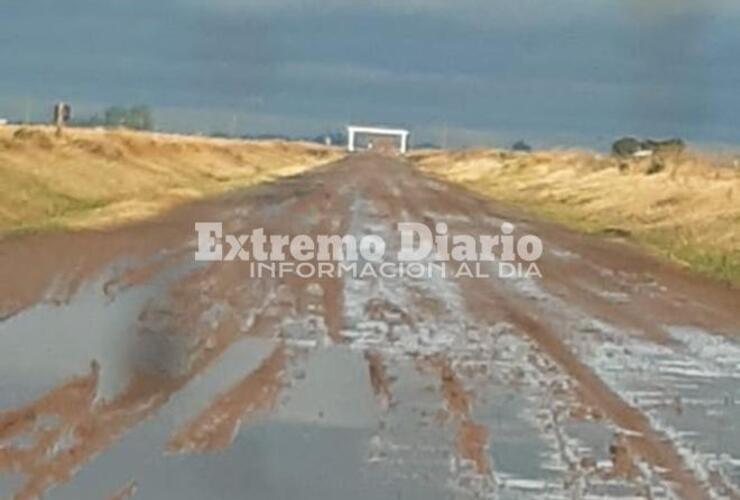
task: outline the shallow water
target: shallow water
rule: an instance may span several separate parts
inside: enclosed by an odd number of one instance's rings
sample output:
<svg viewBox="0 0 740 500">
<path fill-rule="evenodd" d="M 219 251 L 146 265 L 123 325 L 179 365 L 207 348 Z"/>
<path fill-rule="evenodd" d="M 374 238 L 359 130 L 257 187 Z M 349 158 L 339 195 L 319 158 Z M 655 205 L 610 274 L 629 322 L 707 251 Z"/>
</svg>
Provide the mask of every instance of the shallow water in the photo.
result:
<svg viewBox="0 0 740 500">
<path fill-rule="evenodd" d="M 240 374 L 251 373 L 275 346 L 270 340 L 245 339 L 229 350 L 217 364 L 174 396 L 172 401 L 155 416 L 126 435 L 108 451 L 80 471 L 71 482 L 52 491 L 48 498 L 57 499 L 101 498 L 111 493 L 112 485 L 126 485 L 131 478 L 136 478 L 140 498 L 218 499 L 249 498 L 291 499 L 296 498 L 318 499 L 443 498 L 444 483 L 420 482 L 412 477 L 396 476 L 389 479 L 381 468 L 368 467 L 371 441 L 376 432 L 377 412 L 365 365 L 359 354 L 342 347 L 310 354 L 305 363 L 306 377 L 285 390 L 282 402 L 274 413 L 251 422 L 243 422 L 231 446 L 220 452 L 173 455 L 164 453 L 165 445 L 173 430 L 191 418 L 208 403 L 209 398 L 236 383 Z"/>
<path fill-rule="evenodd" d="M 121 264 L 113 266 L 96 280 L 86 284 L 65 304 L 59 305 L 43 302 L 0 323 L 0 410 L 13 408 L 29 403 L 70 378 L 88 374 L 94 361 L 100 365 L 99 397 L 111 399 L 124 388 L 134 373 L 142 370 L 164 372 L 171 374 L 180 373 L 185 369 L 187 345 L 185 338 L 172 334 L 165 322 L 153 328 L 140 318 L 147 309 L 164 316 L 167 312 L 166 297 L 172 282 L 195 268 L 195 264 L 186 260 L 174 264 L 146 283 L 117 291 L 113 298 L 105 294 L 105 284 L 115 275 Z"/>
<path fill-rule="evenodd" d="M 540 430 L 531 423 L 531 419 L 526 417 L 537 410 L 531 401 L 511 390 L 502 388 L 493 391 L 486 404 L 475 412 L 475 419 L 490 428 L 489 449 L 494 471 L 498 476 L 505 478 L 535 480 L 545 483 L 558 480 L 558 476 L 546 466 L 552 451 L 543 437 Z"/>
</svg>

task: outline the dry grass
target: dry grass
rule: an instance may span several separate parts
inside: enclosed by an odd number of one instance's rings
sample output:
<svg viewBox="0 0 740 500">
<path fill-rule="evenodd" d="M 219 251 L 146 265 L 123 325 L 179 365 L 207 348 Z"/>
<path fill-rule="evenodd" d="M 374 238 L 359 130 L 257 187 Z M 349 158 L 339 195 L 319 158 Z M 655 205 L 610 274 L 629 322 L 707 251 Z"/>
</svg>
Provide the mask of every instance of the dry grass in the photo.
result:
<svg viewBox="0 0 740 500">
<path fill-rule="evenodd" d="M 48 127 L 23 128 L 0 125 L 0 235 L 54 228 L 98 227 L 151 216 L 182 202 L 298 173 L 342 156 L 339 151 L 305 143 L 274 141 L 238 141 L 148 133 L 81 129 L 68 129 L 60 138 Z"/>
<path fill-rule="evenodd" d="M 581 151 L 563 151 L 523 154 L 486 150 L 455 152 L 425 152 L 414 154 L 411 158 L 421 169 L 444 179 L 458 183 L 487 196 L 517 205 L 556 221 L 587 232 L 626 236 L 655 252 L 703 273 L 731 282 L 740 283 L 740 169 L 736 168 L 737 159 L 688 152 L 682 157 L 661 159 L 662 171 L 649 174 L 654 168 L 653 159 L 625 161 Z"/>
</svg>

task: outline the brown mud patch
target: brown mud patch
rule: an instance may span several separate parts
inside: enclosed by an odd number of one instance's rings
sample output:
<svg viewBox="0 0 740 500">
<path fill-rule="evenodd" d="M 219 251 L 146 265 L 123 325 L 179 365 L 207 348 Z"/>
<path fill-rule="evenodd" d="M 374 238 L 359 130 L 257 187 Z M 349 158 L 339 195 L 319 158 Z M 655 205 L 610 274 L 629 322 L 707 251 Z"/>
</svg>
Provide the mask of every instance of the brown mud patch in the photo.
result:
<svg viewBox="0 0 740 500">
<path fill-rule="evenodd" d="M 435 415 L 435 421 L 443 423 L 451 416 L 456 427 L 455 436 L 455 447 L 460 458 L 474 463 L 477 474 L 485 476 L 489 475 L 491 465 L 487 454 L 489 433 L 487 428 L 474 422 L 470 417 L 471 401 L 471 394 L 466 391 L 461 381 L 450 365 L 449 360 L 441 356 L 437 356 L 432 358 L 421 360 L 420 368 L 424 371 L 432 370 L 438 374 L 440 380 L 442 397 L 445 407 Z"/>
<path fill-rule="evenodd" d="M 382 355 L 379 352 L 367 351 L 364 356 L 368 363 L 369 374 L 374 393 L 380 402 L 383 409 L 386 410 L 390 407 L 393 401 L 390 389 L 390 381 Z"/>
<path fill-rule="evenodd" d="M 466 459 L 471 461 L 475 464 L 477 472 L 482 475 L 487 475 L 490 470 L 490 465 L 487 450 L 487 446 L 489 435 L 488 429 L 485 426 L 476 424 L 468 420 L 463 420 L 459 425 L 456 437 L 456 446 L 461 456 Z"/>
<path fill-rule="evenodd" d="M 22 410 L 15 410 L 1 417 L 6 439 L 28 433 L 34 444 L 27 448 L 3 446 L 0 461 L 0 469 L 18 473 L 26 477 L 24 484 L 15 494 L 16 500 L 39 498 L 51 486 L 68 481 L 79 467 L 116 441 L 124 431 L 148 416 L 165 401 L 177 382 L 149 377 L 136 377 L 122 394 L 111 402 L 96 402 L 97 370 L 94 366 L 90 375 L 76 379 L 54 390 Z M 36 425 L 42 418 L 47 422 Z"/>
</svg>

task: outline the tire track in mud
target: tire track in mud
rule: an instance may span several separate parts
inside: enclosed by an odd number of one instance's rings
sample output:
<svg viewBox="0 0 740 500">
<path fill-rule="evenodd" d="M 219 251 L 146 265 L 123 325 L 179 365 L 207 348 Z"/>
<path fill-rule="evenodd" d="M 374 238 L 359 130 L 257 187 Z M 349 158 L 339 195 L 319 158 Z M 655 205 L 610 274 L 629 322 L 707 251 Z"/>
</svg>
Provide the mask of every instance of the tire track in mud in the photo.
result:
<svg viewBox="0 0 740 500">
<path fill-rule="evenodd" d="M 388 411 L 393 403 L 393 399 L 391 391 L 391 382 L 388 374 L 386 365 L 382 355 L 377 351 L 367 350 L 364 355 L 366 362 L 367 360 L 369 374 L 374 393 L 380 404 L 383 411 Z"/>
<path fill-rule="evenodd" d="M 263 312 L 257 316 L 250 335 L 276 337 L 280 344 L 269 358 L 256 370 L 245 377 L 243 381 L 218 397 L 192 421 L 175 432 L 168 446 L 168 451 L 177 453 L 214 451 L 228 447 L 233 441 L 238 432 L 242 421 L 251 419 L 260 414 L 265 414 L 274 408 L 285 385 L 289 382 L 286 378 L 288 362 L 294 365 L 294 370 L 300 370 L 305 361 L 300 346 L 285 346 L 292 341 L 284 335 L 283 328 L 287 315 L 295 321 L 301 321 L 316 313 L 321 314 L 328 337 L 335 343 L 341 343 L 343 339 L 340 334 L 342 326 L 342 288 L 340 278 L 329 277 L 307 280 L 289 275 L 281 279 L 275 279 L 275 290 L 282 290 L 277 298 L 278 306 L 284 306 L 283 313 L 274 314 L 268 319 Z M 321 217 L 307 227 L 289 220 L 283 234 L 342 234 L 346 224 L 346 216 L 334 218 L 325 214 L 346 214 L 345 201 L 326 190 L 322 182 L 315 182 L 316 188 L 297 199 L 291 210 L 309 217 Z M 322 306 L 316 311 L 317 295 Z M 272 229 L 276 234 L 280 234 L 279 230 Z M 311 339 L 317 342 L 321 339 Z"/>
<path fill-rule="evenodd" d="M 456 464 L 448 473 L 455 488 L 465 495 L 490 495 L 493 490 L 491 466 L 488 456 L 488 431 L 486 427 L 475 422 L 470 415 L 472 401 L 444 351 L 444 344 L 437 347 L 430 346 L 431 353 L 421 354 L 412 347 L 410 351 L 402 347 L 403 336 L 414 336 L 420 328 L 426 328 L 425 323 L 433 324 L 436 317 L 443 318 L 445 311 L 445 298 L 436 296 L 437 291 L 433 285 L 427 289 L 415 289 L 406 283 L 386 280 L 381 278 L 362 285 L 369 291 L 362 297 L 355 296 L 355 314 L 360 313 L 362 318 L 354 317 L 349 320 L 349 326 L 365 321 L 384 325 L 385 333 L 373 334 L 373 341 L 366 346 L 361 338 L 351 337 L 350 343 L 365 353 L 374 390 L 383 409 L 390 408 L 393 412 L 393 405 L 386 406 L 388 401 L 393 401 L 389 365 L 411 365 L 426 381 L 439 380 L 439 406 L 430 423 L 447 430 L 448 424 L 452 433 L 446 453 L 454 454 Z M 409 207 L 402 198 L 406 185 L 381 177 L 381 182 L 365 183 L 357 190 L 350 232 L 356 235 L 366 234 L 371 226 L 375 235 L 383 226 L 382 235 L 396 252 L 400 244 L 390 226 L 394 222 L 409 221 Z M 393 449 L 394 414 L 388 414 L 382 419 L 380 427 L 380 442 L 389 441 Z M 399 446 L 423 451 L 427 446 L 423 441 Z"/>
<path fill-rule="evenodd" d="M 485 481 L 480 481 L 491 475 L 491 468 L 486 452 L 489 432 L 487 427 L 476 423 L 469 416 L 471 403 L 469 394 L 465 390 L 461 381 L 452 369 L 449 360 L 443 355 L 439 355 L 432 364 L 437 366 L 436 370 L 440 381 L 442 398 L 446 409 L 443 415 L 451 416 L 456 424 L 454 444 L 461 459 L 473 463 L 479 476 L 477 486 L 473 487 L 478 494 L 489 495 L 493 485 L 485 486 Z M 403 189 L 407 187 L 399 183 L 394 191 L 385 186 L 366 187 L 367 191 L 375 192 L 369 198 L 373 203 L 373 212 L 383 218 L 393 214 L 398 221 L 411 219 L 422 220 L 428 224 L 432 224 L 426 214 L 416 212 L 416 207 L 424 207 L 423 203 L 417 202 L 405 206 L 397 199 L 388 202 L 388 193 L 395 193 L 396 198 L 400 192 L 412 192 Z M 375 300 L 375 306 L 366 307 L 366 312 L 378 309 L 378 304 L 386 304 L 381 309 L 395 309 L 402 318 L 406 307 L 419 311 L 419 304 L 400 303 L 381 299 L 371 299 L 368 304 Z M 471 478 L 465 478 L 464 473 L 462 477 L 455 482 L 471 487 Z M 481 316 L 469 309 L 468 313 L 472 318 Z M 383 319 L 381 314 L 377 314 L 369 319 Z M 413 330 L 413 321 L 408 321 L 407 325 Z M 411 196 L 420 194 L 418 190 Z M 430 296 L 422 298 L 428 300 Z"/>
<path fill-rule="evenodd" d="M 471 310 L 484 311 L 493 306 L 503 309 L 504 317 L 528 336 L 539 346 L 578 384 L 578 391 L 586 404 L 596 408 L 625 432 L 623 438 L 630 451 L 658 470 L 665 479 L 678 485 L 679 492 L 685 498 L 709 498 L 705 488 L 687 468 L 683 460 L 671 443 L 654 430 L 646 416 L 623 400 L 616 394 L 586 366 L 582 364 L 573 352 L 558 339 L 557 334 L 552 332 L 545 324 L 535 318 L 512 300 L 506 298 L 491 290 L 466 293 L 472 304 Z M 615 466 L 628 476 L 632 474 L 632 466 L 623 462 L 630 459 L 617 454 Z M 496 297 L 496 301 L 491 301 L 492 296 Z"/>
<path fill-rule="evenodd" d="M 468 306 L 472 315 L 479 315 L 493 306 L 504 310 L 503 317 L 519 328 L 539 345 L 579 384 L 581 393 L 588 404 L 597 407 L 621 428 L 627 430 L 627 435 L 618 436 L 618 442 L 627 444 L 626 448 L 616 444 L 613 448 L 613 460 L 616 473 L 626 477 L 632 477 L 634 473 L 630 457 L 622 457 L 621 450 L 629 449 L 650 464 L 666 471 L 662 474 L 667 480 L 679 484 L 679 493 L 688 498 L 708 498 L 706 489 L 686 467 L 684 461 L 671 444 L 666 442 L 651 426 L 645 415 L 625 402 L 591 371 L 563 344 L 557 339 L 557 335 L 549 332 L 545 326 L 534 319 L 530 311 L 516 308 L 513 300 L 504 299 L 498 291 L 486 290 L 473 292 L 481 296 L 496 296 L 497 301 L 478 301 Z M 470 303 L 471 291 L 480 285 L 473 280 L 461 285 L 464 297 Z M 447 390 L 445 395 L 451 406 L 460 405 L 463 400 L 458 392 Z M 418 220 L 422 220 L 430 226 L 434 223 L 425 213 L 412 209 Z M 433 207 L 434 203 L 416 200 L 415 207 Z M 448 204 L 443 212 L 447 216 L 454 217 L 455 213 Z M 495 316 L 498 321 L 503 315 L 499 312 Z M 411 196 L 419 195 L 419 191 L 414 191 Z M 418 198 L 425 198 L 424 193 Z M 655 331 L 648 328 L 648 332 Z"/>
<path fill-rule="evenodd" d="M 628 450 L 663 472 L 661 474 L 667 481 L 676 483 L 680 494 L 687 498 L 709 498 L 706 488 L 686 466 L 685 462 L 672 444 L 653 428 L 647 417 L 616 394 L 586 366 L 582 364 L 573 352 L 537 316 L 532 309 L 532 303 L 518 301 L 503 294 L 503 290 L 490 286 L 481 286 L 480 280 L 470 279 L 460 285 L 471 315 L 486 318 L 486 311 L 497 311 L 492 315 L 495 321 L 505 320 L 518 327 L 548 354 L 579 386 L 579 393 L 588 405 L 599 409 L 625 433 L 617 436 L 617 442 L 613 447 L 613 459 L 616 473 L 625 477 L 633 477 L 635 473 L 631 456 L 623 456 L 623 450 Z M 444 218 L 451 217 L 450 228 L 456 228 L 459 233 L 478 234 L 480 227 L 469 227 L 475 225 L 475 218 L 469 217 L 471 200 L 454 201 L 445 199 L 446 204 L 440 203 L 440 198 L 416 191 L 420 198 L 413 206 L 428 209 L 437 208 Z M 619 318 L 660 340 L 665 340 L 667 335 L 661 328 L 639 318 L 628 316 Z M 570 286 L 570 291 L 581 290 L 579 304 L 589 304 L 592 311 L 597 302 L 587 300 L 580 287 Z M 417 218 L 433 227 L 434 219 L 427 216 L 428 211 L 415 211 Z M 606 307 L 601 306 L 595 310 L 614 320 L 615 314 Z M 455 217 L 459 215 L 471 222 L 461 225 Z M 571 284 L 559 273 L 561 283 Z M 484 215 L 487 210 L 483 210 L 478 216 Z"/>
<path fill-rule="evenodd" d="M 491 465 L 489 461 L 487 452 L 489 436 L 489 431 L 485 426 L 475 423 L 470 415 L 472 405 L 471 396 L 465 389 L 461 380 L 451 367 L 450 362 L 446 357 L 440 355 L 422 361 L 422 365 L 430 367 L 439 377 L 444 408 L 444 412 L 441 416 L 441 420 L 445 420 L 447 415 L 453 419 L 457 428 L 455 435 L 455 445 L 462 460 L 466 460 L 473 463 L 478 474 L 484 478 L 491 475 Z"/>
</svg>

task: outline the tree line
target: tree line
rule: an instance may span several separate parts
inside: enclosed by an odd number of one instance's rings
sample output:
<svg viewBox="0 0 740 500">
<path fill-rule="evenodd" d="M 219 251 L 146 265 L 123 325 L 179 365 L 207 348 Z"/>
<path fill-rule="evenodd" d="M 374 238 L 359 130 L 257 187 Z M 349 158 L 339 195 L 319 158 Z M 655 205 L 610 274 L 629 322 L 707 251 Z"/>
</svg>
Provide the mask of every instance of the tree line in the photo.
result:
<svg viewBox="0 0 740 500">
<path fill-rule="evenodd" d="M 123 127 L 135 130 L 154 130 L 154 122 L 151 108 L 147 106 L 134 106 L 130 107 L 116 106 L 112 106 L 105 109 L 102 114 L 97 114 L 85 119 L 74 120 L 71 125 L 82 126 Z"/>
</svg>

